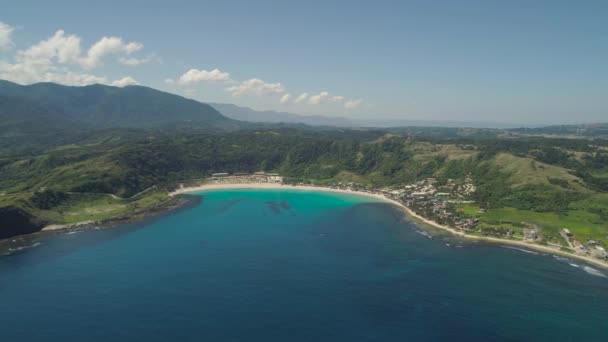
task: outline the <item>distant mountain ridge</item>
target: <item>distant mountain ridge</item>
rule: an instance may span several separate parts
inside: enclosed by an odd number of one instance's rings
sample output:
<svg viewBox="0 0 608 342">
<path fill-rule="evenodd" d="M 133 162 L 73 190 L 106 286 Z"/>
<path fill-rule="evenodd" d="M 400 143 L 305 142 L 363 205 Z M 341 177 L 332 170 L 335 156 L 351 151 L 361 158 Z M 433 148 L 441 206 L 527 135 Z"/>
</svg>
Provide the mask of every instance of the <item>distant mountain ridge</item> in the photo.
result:
<svg viewBox="0 0 608 342">
<path fill-rule="evenodd" d="M 350 119 L 343 117 L 331 117 L 316 115 L 303 115 L 286 112 L 282 112 L 269 110 L 263 111 L 259 111 L 246 107 L 223 103 L 207 103 L 226 116 L 232 119 L 251 122 L 264 123 L 293 123 L 304 124 L 314 126 L 325 126 L 348 127 L 356 126 L 356 122 Z"/>
<path fill-rule="evenodd" d="M 264 111 L 259 111 L 248 107 L 238 106 L 233 104 L 217 103 L 208 103 L 213 107 L 229 118 L 244 121 L 262 123 L 298 123 L 313 126 L 328 126 L 349 128 L 358 127 L 370 127 L 383 128 L 412 126 L 435 127 L 457 127 L 480 128 L 492 128 L 496 129 L 517 128 L 522 126 L 518 124 L 514 124 L 495 122 L 473 121 L 426 120 L 384 119 L 353 119 L 337 116 L 305 115 L 268 110 Z"/>
</svg>

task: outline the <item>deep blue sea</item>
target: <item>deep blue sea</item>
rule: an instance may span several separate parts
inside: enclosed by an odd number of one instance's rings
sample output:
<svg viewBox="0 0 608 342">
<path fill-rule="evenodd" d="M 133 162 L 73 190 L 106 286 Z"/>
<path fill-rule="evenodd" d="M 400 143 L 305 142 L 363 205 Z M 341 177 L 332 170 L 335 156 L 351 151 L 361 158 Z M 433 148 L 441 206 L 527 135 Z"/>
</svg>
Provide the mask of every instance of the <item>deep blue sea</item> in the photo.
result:
<svg viewBox="0 0 608 342">
<path fill-rule="evenodd" d="M 372 198 L 319 192 L 264 190 L 223 190 L 197 194 L 199 200 L 186 208 L 146 222 L 105 229 L 43 234 L 16 240 L 0 259 L 0 341 L 283 341 L 524 341 L 608 341 L 608 281 L 603 270 L 595 271 L 581 262 L 494 245 L 465 241 L 431 230 L 430 237 L 395 208 Z"/>
</svg>

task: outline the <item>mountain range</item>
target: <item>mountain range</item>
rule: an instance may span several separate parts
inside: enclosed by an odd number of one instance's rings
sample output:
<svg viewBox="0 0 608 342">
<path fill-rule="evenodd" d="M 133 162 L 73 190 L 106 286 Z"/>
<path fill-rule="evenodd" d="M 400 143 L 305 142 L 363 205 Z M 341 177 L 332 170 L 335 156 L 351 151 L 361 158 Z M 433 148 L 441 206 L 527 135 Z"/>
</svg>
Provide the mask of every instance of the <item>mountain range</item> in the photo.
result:
<svg viewBox="0 0 608 342">
<path fill-rule="evenodd" d="M 21 136 L 39 140 L 58 132 L 98 129 L 121 128 L 166 129 L 194 129 L 200 131 L 222 132 L 250 128 L 294 127 L 298 128 L 327 127 L 355 128 L 362 127 L 386 128 L 405 127 L 454 127 L 508 129 L 516 129 L 523 126 L 514 124 L 478 121 L 449 121 L 390 119 L 355 119 L 337 116 L 303 115 L 286 112 L 272 111 L 260 111 L 232 104 L 218 103 L 203 103 L 177 95 L 142 86 L 116 87 L 98 84 L 78 87 L 61 85 L 53 83 L 40 83 L 29 85 L 21 85 L 0 79 L 0 140 L 0 145 L 6 145 Z M 570 133 L 581 134 L 580 126 L 576 125 L 561 126 L 530 130 L 524 128 L 519 131 L 541 134 L 553 133 L 562 134 Z M 606 134 L 605 125 L 595 126 L 587 125 L 586 133 L 592 136 Z"/>
<path fill-rule="evenodd" d="M 437 120 L 388 119 L 353 119 L 340 116 L 305 115 L 269 110 L 254 110 L 252 108 L 223 103 L 208 103 L 213 107 L 226 116 L 232 119 L 250 122 L 281 123 L 296 123 L 314 126 L 321 126 L 344 127 L 350 128 L 359 127 L 373 127 L 377 128 L 400 127 L 414 126 L 425 127 L 457 127 L 480 128 L 493 128 L 498 129 L 517 128 L 523 126 L 518 124 L 497 122 L 475 121 Z"/>
</svg>

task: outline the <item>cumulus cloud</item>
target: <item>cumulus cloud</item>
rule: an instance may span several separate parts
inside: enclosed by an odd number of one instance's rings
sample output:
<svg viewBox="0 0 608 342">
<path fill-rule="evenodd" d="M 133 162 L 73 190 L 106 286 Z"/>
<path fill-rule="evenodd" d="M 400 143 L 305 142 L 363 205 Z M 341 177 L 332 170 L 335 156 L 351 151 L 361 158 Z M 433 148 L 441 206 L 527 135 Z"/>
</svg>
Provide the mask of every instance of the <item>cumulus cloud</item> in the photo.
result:
<svg viewBox="0 0 608 342">
<path fill-rule="evenodd" d="M 362 100 L 360 99 L 353 99 L 349 100 L 344 103 L 344 107 L 347 109 L 353 109 L 358 107 L 362 102 Z"/>
<path fill-rule="evenodd" d="M 312 95 L 309 99 L 309 103 L 315 105 L 319 104 L 325 99 L 329 97 L 329 93 L 324 91 L 316 95 Z"/>
<path fill-rule="evenodd" d="M 130 85 L 135 85 L 139 84 L 135 79 L 129 76 L 126 76 L 121 79 L 113 81 L 111 84 L 112 86 L 123 87 Z"/>
<path fill-rule="evenodd" d="M 328 92 L 327 91 L 323 91 L 318 94 L 310 96 L 309 100 L 309 104 L 316 105 L 320 104 L 324 102 L 341 102 L 345 100 L 345 96 L 332 95 Z"/>
<path fill-rule="evenodd" d="M 14 27 L 2 22 L 0 22 L 0 50 L 8 49 L 12 47 L 13 45 L 12 38 L 12 34 L 14 30 Z"/>
<path fill-rule="evenodd" d="M 279 94 L 284 92 L 285 90 L 284 86 L 280 83 L 267 83 L 262 80 L 253 78 L 242 82 L 238 85 L 226 88 L 224 89 L 231 93 L 233 97 L 239 97 L 245 95 L 254 95 L 259 96 L 273 94 Z"/>
<path fill-rule="evenodd" d="M 104 37 L 95 43 L 83 54 L 81 48 L 81 39 L 77 35 L 67 34 L 62 30 L 58 30 L 52 36 L 24 49 L 17 51 L 12 62 L 0 61 L 0 77 L 19 83 L 26 84 L 38 82 L 53 82 L 70 85 L 83 85 L 95 83 L 107 83 L 107 78 L 76 70 L 74 68 L 89 70 L 101 65 L 105 56 L 114 55 L 119 58 L 125 58 L 142 49 L 143 45 L 137 42 L 126 42 L 118 37 Z M 131 65 L 138 64 L 131 60 Z"/>
<path fill-rule="evenodd" d="M 172 79 L 166 79 L 165 82 L 170 84 L 189 85 L 201 82 L 230 82 L 232 81 L 229 73 L 223 72 L 216 68 L 210 71 L 204 70 L 199 70 L 194 68 L 189 70 L 185 73 L 176 81 Z"/>
<path fill-rule="evenodd" d="M 308 97 L 309 96 L 308 93 L 305 92 L 301 94 L 295 99 L 294 103 L 299 103 L 306 100 Z"/>
<path fill-rule="evenodd" d="M 254 96 L 273 95 L 282 94 L 278 101 L 282 104 L 286 104 L 291 102 L 296 104 L 301 103 L 306 103 L 312 105 L 319 105 L 325 103 L 343 103 L 345 107 L 349 109 L 357 107 L 361 101 L 359 100 L 349 100 L 344 96 L 331 94 L 329 91 L 323 91 L 314 95 L 304 92 L 297 96 L 287 93 L 285 88 L 282 83 L 268 83 L 258 78 L 254 78 L 243 81 L 239 81 L 232 79 L 230 73 L 222 71 L 217 68 L 209 71 L 196 69 L 192 68 L 182 75 L 177 79 L 168 78 L 164 80 L 166 84 L 185 86 L 190 86 L 202 82 L 229 82 L 235 84 L 223 89 L 231 93 L 233 97 L 238 97 L 250 95 Z"/>
<path fill-rule="evenodd" d="M 142 43 L 136 42 L 124 42 L 120 37 L 104 37 L 90 47 L 86 55 L 86 56 L 79 58 L 79 62 L 84 69 L 91 69 L 97 67 L 101 64 L 103 58 L 108 55 L 130 55 L 144 48 Z"/>
<path fill-rule="evenodd" d="M 106 84 L 107 80 L 105 77 L 84 73 L 72 71 L 71 70 L 50 65 L 39 65 L 23 63 L 19 63 L 11 64 L 0 61 L 0 78 L 23 84 L 29 84 L 39 82 L 52 82 L 67 85 L 85 85 L 97 83 Z"/>
<path fill-rule="evenodd" d="M 18 63 L 41 66 L 51 64 L 55 61 L 61 64 L 75 64 L 79 63 L 81 53 L 80 46 L 80 38 L 74 35 L 66 35 L 64 31 L 58 30 L 53 36 L 27 48 L 27 49 L 18 51 L 16 58 Z"/>
</svg>

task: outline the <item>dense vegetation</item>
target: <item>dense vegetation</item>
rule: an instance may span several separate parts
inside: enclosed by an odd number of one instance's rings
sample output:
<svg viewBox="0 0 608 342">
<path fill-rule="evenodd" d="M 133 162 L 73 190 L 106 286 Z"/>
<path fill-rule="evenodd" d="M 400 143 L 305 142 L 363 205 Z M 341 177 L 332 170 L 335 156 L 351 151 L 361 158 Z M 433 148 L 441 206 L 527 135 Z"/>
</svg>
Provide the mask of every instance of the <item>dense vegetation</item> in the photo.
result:
<svg viewBox="0 0 608 342">
<path fill-rule="evenodd" d="M 28 209 L 53 210 L 69 199 L 71 193 L 111 194 L 127 198 L 155 185 L 169 184 L 175 181 L 206 177 L 213 172 L 252 172 L 262 170 L 279 172 L 293 181 L 325 183 L 336 181 L 353 181 L 377 187 L 407 184 L 428 177 L 437 177 L 442 185 L 450 179 L 460 181 L 469 176 L 478 188 L 473 197 L 481 207 L 490 208 L 508 207 L 528 211 L 566 213 L 576 204 L 594 195 L 605 191 L 606 155 L 603 141 L 579 143 L 569 139 L 495 140 L 477 140 L 445 138 L 415 138 L 376 131 L 334 131 L 314 132 L 284 129 L 280 130 L 256 130 L 217 134 L 206 133 L 109 130 L 83 137 L 77 135 L 71 143 L 31 155 L 7 156 L 0 159 L 0 185 L 5 206 L 17 206 L 30 213 Z M 588 210 L 605 218 L 607 209 L 593 207 Z M 519 163 L 516 174 L 508 169 L 514 163 Z"/>
<path fill-rule="evenodd" d="M 531 217 L 541 223 L 556 215 L 565 222 L 581 222 L 580 230 L 595 238 L 606 239 L 608 216 L 608 140 L 529 136 L 512 131 L 454 128 L 420 127 L 395 128 L 390 130 L 313 128 L 304 126 L 270 125 L 248 126 L 226 118 L 208 106 L 173 95 L 142 87 L 119 88 L 102 86 L 66 87 L 50 84 L 41 84 L 24 87 L 0 81 L 0 231 L 2 236 L 32 231 L 46 223 L 105 218 L 166 201 L 166 189 L 177 181 L 203 178 L 214 172 L 252 172 L 262 170 L 279 172 L 289 180 L 325 184 L 333 182 L 356 182 L 372 187 L 398 186 L 435 176 L 441 185 L 450 182 L 462 183 L 469 177 L 478 189 L 472 195 L 477 207 L 492 210 L 486 217 L 488 225 L 521 224 L 502 216 Z M 155 190 L 139 194 L 153 186 Z"/>
</svg>

